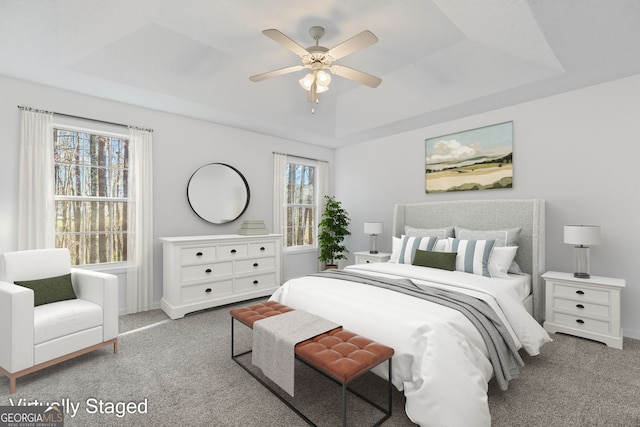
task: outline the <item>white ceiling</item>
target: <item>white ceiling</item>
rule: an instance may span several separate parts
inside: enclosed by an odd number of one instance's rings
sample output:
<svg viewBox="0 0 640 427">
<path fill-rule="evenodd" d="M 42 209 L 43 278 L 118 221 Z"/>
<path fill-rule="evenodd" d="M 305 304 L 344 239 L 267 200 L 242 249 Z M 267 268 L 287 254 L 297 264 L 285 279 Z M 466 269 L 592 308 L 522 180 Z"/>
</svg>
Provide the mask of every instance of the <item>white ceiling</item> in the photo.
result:
<svg viewBox="0 0 640 427">
<path fill-rule="evenodd" d="M 393 134 L 585 86 L 640 73 L 640 1 L 632 0 L 243 0 L 0 0 L 0 74 L 154 109 L 310 143 L 334 147 Z M 317 24 L 327 30 L 319 44 L 330 48 L 364 30 L 371 30 L 380 41 L 336 62 L 383 78 L 382 84 L 375 90 L 336 76 L 313 115 L 304 90 L 297 84 L 305 70 L 253 84 L 249 76 L 300 63 L 298 57 L 260 32 L 275 27 L 305 47 L 314 44 L 307 30 Z"/>
</svg>

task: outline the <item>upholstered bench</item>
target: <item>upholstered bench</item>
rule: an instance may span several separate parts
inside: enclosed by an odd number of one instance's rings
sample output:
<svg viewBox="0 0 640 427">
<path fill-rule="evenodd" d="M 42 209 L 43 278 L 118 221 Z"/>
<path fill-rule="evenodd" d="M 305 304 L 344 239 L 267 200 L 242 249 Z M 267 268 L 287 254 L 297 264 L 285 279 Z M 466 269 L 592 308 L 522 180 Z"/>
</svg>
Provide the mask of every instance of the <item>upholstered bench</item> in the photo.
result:
<svg viewBox="0 0 640 427">
<path fill-rule="evenodd" d="M 380 425 L 392 415 L 392 363 L 391 358 L 394 353 L 393 349 L 339 327 L 332 330 L 296 344 L 295 349 L 295 357 L 309 366 L 322 373 L 342 386 L 342 412 L 343 426 L 346 426 L 347 416 L 347 392 L 348 390 L 385 414 L 375 425 Z M 235 355 L 234 342 L 234 319 L 251 328 L 255 322 L 262 319 L 291 311 L 294 309 L 278 303 L 269 301 L 245 307 L 230 310 L 231 320 L 231 344 L 232 358 L 241 366 L 309 424 L 316 425 L 276 391 L 265 381 L 257 375 L 240 361 L 239 357 L 248 354 L 251 350 Z M 348 384 L 374 367 L 388 360 L 388 408 L 383 408 L 369 399 L 348 388 Z"/>
</svg>

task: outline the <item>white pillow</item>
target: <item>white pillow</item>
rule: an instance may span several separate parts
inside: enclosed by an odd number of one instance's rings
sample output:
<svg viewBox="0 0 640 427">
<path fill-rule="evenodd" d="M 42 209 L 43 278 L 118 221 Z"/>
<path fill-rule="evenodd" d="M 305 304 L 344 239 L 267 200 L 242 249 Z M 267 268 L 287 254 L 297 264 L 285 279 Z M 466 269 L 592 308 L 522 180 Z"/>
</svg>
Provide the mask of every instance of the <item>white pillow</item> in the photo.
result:
<svg viewBox="0 0 640 427">
<path fill-rule="evenodd" d="M 509 270 L 517 251 L 518 246 L 504 246 L 500 247 L 496 246 L 493 250 L 489 262 L 489 271 L 492 277 L 505 278 L 509 278 L 507 273 Z"/>
<path fill-rule="evenodd" d="M 487 277 L 491 277 L 488 266 L 490 257 L 495 245 L 495 240 L 491 239 L 487 240 L 466 240 L 450 238 L 450 247 L 451 252 L 457 252 L 456 263 L 456 270 L 468 273 L 481 275 Z"/>
<path fill-rule="evenodd" d="M 392 236 L 392 253 L 388 262 L 397 263 L 402 245 L 402 239 L 394 236 Z"/>
</svg>

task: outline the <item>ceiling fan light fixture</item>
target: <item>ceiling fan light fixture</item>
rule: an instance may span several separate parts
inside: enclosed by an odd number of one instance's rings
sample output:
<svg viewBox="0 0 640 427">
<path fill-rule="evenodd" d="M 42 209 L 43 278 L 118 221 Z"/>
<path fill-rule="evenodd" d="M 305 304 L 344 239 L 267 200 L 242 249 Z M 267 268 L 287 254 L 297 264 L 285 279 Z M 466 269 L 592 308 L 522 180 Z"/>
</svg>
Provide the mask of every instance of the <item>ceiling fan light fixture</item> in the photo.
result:
<svg viewBox="0 0 640 427">
<path fill-rule="evenodd" d="M 328 73 L 322 70 L 321 70 L 317 72 L 316 80 L 317 78 L 317 84 L 320 86 L 324 86 L 328 88 L 328 86 L 331 82 L 331 75 Z"/>
<path fill-rule="evenodd" d="M 312 89 L 311 88 L 314 83 L 316 77 L 315 77 L 314 73 L 308 73 L 308 74 L 303 77 L 303 78 L 299 80 L 301 87 L 308 91 Z"/>
<path fill-rule="evenodd" d="M 324 86 L 317 83 L 316 84 L 316 93 L 321 94 L 319 93 L 323 93 L 329 90 L 329 88 L 328 86 Z"/>
</svg>

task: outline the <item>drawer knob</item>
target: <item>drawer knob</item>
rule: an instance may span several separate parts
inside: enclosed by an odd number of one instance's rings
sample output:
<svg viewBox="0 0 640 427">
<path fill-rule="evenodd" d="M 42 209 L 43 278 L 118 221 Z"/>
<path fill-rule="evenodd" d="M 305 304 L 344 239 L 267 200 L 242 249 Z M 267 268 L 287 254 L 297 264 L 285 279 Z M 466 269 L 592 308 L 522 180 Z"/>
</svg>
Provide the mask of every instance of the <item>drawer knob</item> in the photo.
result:
<svg viewBox="0 0 640 427">
<path fill-rule="evenodd" d="M 370 263 L 370 260 L 366 260 L 365 263 Z"/>
<path fill-rule="evenodd" d="M 255 285 L 256 285 L 260 282 L 258 280 L 254 280 L 253 283 Z"/>
<path fill-rule="evenodd" d="M 213 270 L 209 268 L 204 271 L 207 273 L 211 273 L 212 271 Z"/>
<path fill-rule="evenodd" d="M 207 293 L 213 292 L 212 291 L 212 289 L 210 288 L 208 288 L 204 291 Z"/>
<path fill-rule="evenodd" d="M 258 263 L 254 263 L 253 266 L 253 267 L 257 267 L 260 265 Z"/>
<path fill-rule="evenodd" d="M 197 251 L 196 256 L 200 257 L 203 256 L 203 253 L 201 252 L 198 252 Z"/>
<path fill-rule="evenodd" d="M 230 252 L 233 254 L 235 254 L 237 251 L 234 249 L 233 248 Z"/>
<path fill-rule="evenodd" d="M 584 324 L 585 323 L 584 320 L 580 319 L 577 319 L 576 322 L 580 324 Z"/>
<path fill-rule="evenodd" d="M 576 307 L 580 309 L 584 309 L 584 305 L 580 304 L 577 304 Z"/>
<path fill-rule="evenodd" d="M 260 251 L 265 251 L 266 250 L 265 247 L 260 247 Z"/>
<path fill-rule="evenodd" d="M 584 291 L 580 290 L 579 290 L 575 292 L 577 293 L 576 294 L 580 295 L 584 295 Z"/>
</svg>

